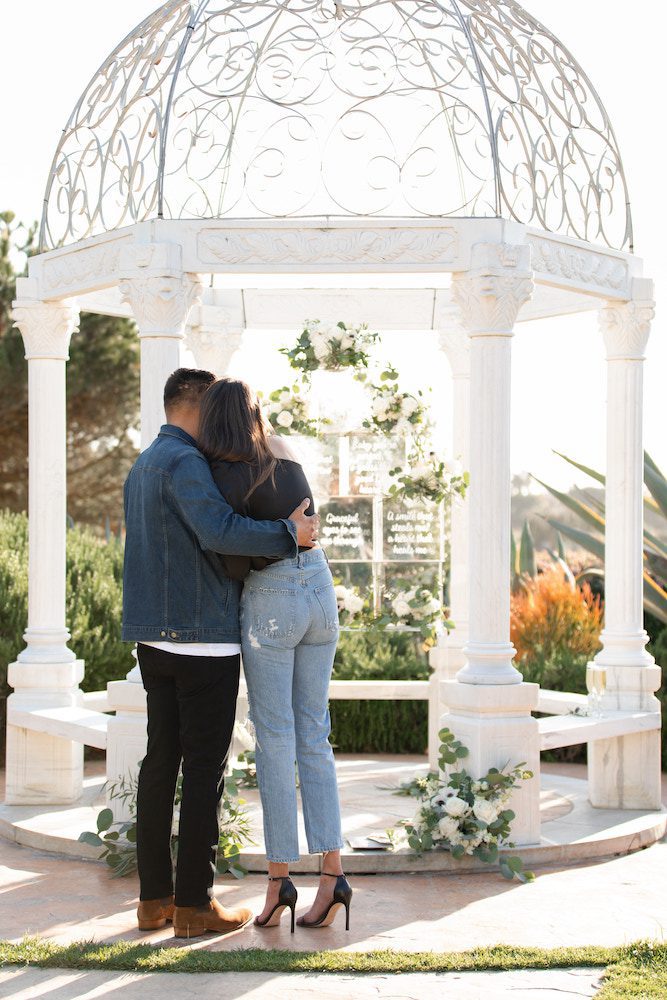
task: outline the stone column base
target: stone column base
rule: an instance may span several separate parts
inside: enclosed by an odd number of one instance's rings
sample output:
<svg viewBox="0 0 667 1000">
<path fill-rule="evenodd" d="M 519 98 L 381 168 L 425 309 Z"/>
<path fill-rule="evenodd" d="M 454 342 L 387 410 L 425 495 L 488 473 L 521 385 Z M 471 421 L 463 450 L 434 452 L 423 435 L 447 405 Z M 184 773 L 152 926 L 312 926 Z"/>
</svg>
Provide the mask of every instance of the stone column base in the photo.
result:
<svg viewBox="0 0 667 1000">
<path fill-rule="evenodd" d="M 142 685 L 126 680 L 108 682 L 107 689 L 109 708 L 117 713 L 109 721 L 107 732 L 107 784 L 106 788 L 107 804 L 114 814 L 114 820 L 120 822 L 130 820 L 130 813 L 127 802 L 111 797 L 112 787 L 123 781 L 133 781 L 137 778 L 140 762 L 146 753 L 147 739 L 147 725 L 146 694 Z"/>
<path fill-rule="evenodd" d="M 438 768 L 439 744 L 438 734 L 441 728 L 441 718 L 447 707 L 444 697 L 442 683 L 447 680 L 453 680 L 459 670 L 465 663 L 463 652 L 464 638 L 459 639 L 456 643 L 455 633 L 451 633 L 430 650 L 428 655 L 429 665 L 432 671 L 429 681 L 428 722 L 428 748 L 429 768 L 435 772 Z"/>
<path fill-rule="evenodd" d="M 75 707 L 81 704 L 82 695 L 78 685 L 84 674 L 84 661 L 74 660 L 63 664 L 14 662 L 8 666 L 8 682 L 17 689 L 7 699 L 8 718 L 6 750 L 6 783 L 5 802 L 9 805 L 65 805 L 75 803 L 81 796 L 83 784 L 83 747 L 80 743 L 10 724 L 11 710 L 34 711 L 53 708 Z M 49 683 L 49 689 L 43 690 L 44 683 Z"/>
<path fill-rule="evenodd" d="M 661 730 L 651 730 L 606 740 L 600 740 L 588 744 L 588 766 L 589 800 L 594 807 L 614 809 L 661 809 Z"/>
<path fill-rule="evenodd" d="M 512 841 L 518 845 L 534 845 L 540 843 L 540 820 L 539 807 L 540 785 L 540 757 L 538 723 L 530 713 L 537 708 L 539 685 L 530 683 L 486 686 L 460 683 L 456 681 L 444 681 L 442 685 L 443 697 L 450 710 L 442 716 L 441 727 L 449 728 L 469 751 L 469 756 L 459 764 L 477 778 L 484 774 L 491 767 L 502 769 L 524 762 L 535 777 L 523 783 L 513 794 L 510 806 L 516 814 L 512 827 Z"/>
</svg>

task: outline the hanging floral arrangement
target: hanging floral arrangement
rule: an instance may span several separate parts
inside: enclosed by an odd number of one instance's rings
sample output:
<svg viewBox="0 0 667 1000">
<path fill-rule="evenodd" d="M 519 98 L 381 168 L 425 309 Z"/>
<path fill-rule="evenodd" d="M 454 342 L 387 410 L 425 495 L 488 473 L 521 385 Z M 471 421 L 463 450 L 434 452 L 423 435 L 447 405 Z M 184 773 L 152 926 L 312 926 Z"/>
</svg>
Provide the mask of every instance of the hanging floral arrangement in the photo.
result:
<svg viewBox="0 0 667 1000">
<path fill-rule="evenodd" d="M 464 497 L 469 484 L 469 473 L 465 471 L 459 461 L 439 458 L 432 451 L 426 456 L 415 450 L 408 460 L 407 467 L 397 467 L 390 470 L 389 475 L 393 481 L 387 491 L 390 498 L 405 498 L 425 500 L 437 503 Z"/>
<path fill-rule="evenodd" d="M 281 348 L 280 352 L 287 357 L 292 368 L 300 372 L 307 378 L 313 372 L 319 370 L 338 372 L 353 368 L 357 378 L 363 381 L 370 362 L 372 346 L 378 341 L 378 334 L 370 331 L 365 323 L 353 326 L 341 321 L 334 325 L 324 325 L 318 321 L 309 321 L 305 323 L 294 348 Z"/>
<path fill-rule="evenodd" d="M 405 436 L 425 430 L 428 423 L 428 413 L 423 401 L 423 394 L 421 390 L 414 394 L 400 390 L 398 382 L 399 374 L 391 365 L 380 376 L 380 384 L 370 386 L 371 395 L 370 416 L 363 421 L 363 426 L 371 430 L 384 434 L 401 434 Z"/>
<path fill-rule="evenodd" d="M 291 434 L 298 434 L 315 437 L 321 433 L 325 420 L 317 420 L 311 417 L 309 405 L 302 386 L 296 384 L 290 387 L 284 386 L 271 392 L 264 406 L 264 412 L 275 433 L 282 435 Z"/>
</svg>

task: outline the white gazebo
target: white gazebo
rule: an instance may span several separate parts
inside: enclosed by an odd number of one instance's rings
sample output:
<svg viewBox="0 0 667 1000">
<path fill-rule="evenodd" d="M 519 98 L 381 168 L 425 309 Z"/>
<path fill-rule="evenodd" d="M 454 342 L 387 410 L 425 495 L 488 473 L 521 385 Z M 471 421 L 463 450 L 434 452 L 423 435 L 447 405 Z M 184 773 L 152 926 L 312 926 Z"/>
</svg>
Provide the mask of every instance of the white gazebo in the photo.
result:
<svg viewBox="0 0 667 1000">
<path fill-rule="evenodd" d="M 143 690 L 131 680 L 113 682 L 108 693 L 82 696 L 83 663 L 69 647 L 65 610 L 65 375 L 68 347 L 80 310 L 134 317 L 141 342 L 141 435 L 146 446 L 163 420 L 161 391 L 186 339 L 198 362 L 222 374 L 245 330 L 296 329 L 305 317 L 349 317 L 377 328 L 406 331 L 406 349 L 417 352 L 423 332 L 435 330 L 454 374 L 454 451 L 470 471 L 469 499 L 453 514 L 451 600 L 456 629 L 433 656 L 433 680 L 405 689 L 394 682 L 364 696 L 429 697 L 432 751 L 440 715 L 471 750 L 470 769 L 525 760 L 539 776 L 539 749 L 589 742 L 589 800 L 599 808 L 660 809 L 660 670 L 646 650 L 642 600 L 642 369 L 653 308 L 652 285 L 633 253 L 628 193 L 612 125 L 587 75 L 557 38 L 512 0 L 265 0 L 245 2 L 169 0 L 129 34 L 94 75 L 65 126 L 47 182 L 39 252 L 19 285 L 13 317 L 24 338 L 29 371 L 30 568 L 26 646 L 9 669 L 7 803 L 76 803 L 82 789 L 82 744 L 108 747 L 108 774 L 123 774 L 144 752 Z M 510 562 L 510 364 L 512 339 L 517 322 L 598 309 L 607 358 L 606 593 L 603 644 L 595 662 L 608 678 L 602 718 L 571 715 L 581 696 L 541 692 L 515 669 L 509 634 Z M 526 782 L 516 799 L 515 842 L 539 842 L 538 780 Z"/>
</svg>

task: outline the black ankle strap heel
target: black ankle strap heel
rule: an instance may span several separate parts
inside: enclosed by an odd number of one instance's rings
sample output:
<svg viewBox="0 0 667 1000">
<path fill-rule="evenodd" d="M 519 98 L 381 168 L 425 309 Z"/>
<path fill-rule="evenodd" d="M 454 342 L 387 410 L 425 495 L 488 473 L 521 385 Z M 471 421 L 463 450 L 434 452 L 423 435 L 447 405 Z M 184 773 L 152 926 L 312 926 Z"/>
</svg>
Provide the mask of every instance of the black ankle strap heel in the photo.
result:
<svg viewBox="0 0 667 1000">
<path fill-rule="evenodd" d="M 346 917 L 346 930 L 349 931 L 350 920 L 349 914 L 353 890 L 344 874 L 336 874 L 323 871 L 319 874 L 336 879 L 332 901 L 322 915 L 314 921 L 306 921 L 304 917 L 300 917 L 298 921 L 299 926 L 308 927 L 316 927 L 329 926 L 332 922 L 339 906 L 344 906 Z"/>
<path fill-rule="evenodd" d="M 255 925 L 259 927 L 276 926 L 279 922 L 284 908 L 289 908 L 291 915 L 291 933 L 294 933 L 295 927 L 295 908 L 298 896 L 297 890 L 289 876 L 268 876 L 268 881 L 279 881 L 281 884 L 279 891 L 278 901 L 264 920 L 260 922 L 259 918 L 255 918 Z"/>
</svg>

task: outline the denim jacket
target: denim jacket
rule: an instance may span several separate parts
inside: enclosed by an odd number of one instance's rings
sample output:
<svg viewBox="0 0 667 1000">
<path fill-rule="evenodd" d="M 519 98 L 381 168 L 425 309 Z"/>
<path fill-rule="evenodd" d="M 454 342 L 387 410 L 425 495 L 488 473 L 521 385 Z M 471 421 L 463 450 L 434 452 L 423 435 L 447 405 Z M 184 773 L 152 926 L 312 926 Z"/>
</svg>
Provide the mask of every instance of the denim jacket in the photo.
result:
<svg viewBox="0 0 667 1000">
<path fill-rule="evenodd" d="M 157 438 L 136 460 L 124 485 L 126 534 L 124 566 L 122 639 L 128 641 L 239 642 L 239 582 L 227 578 L 219 553 L 280 558 L 297 556 L 296 528 L 290 520 L 258 521 L 235 514 L 214 483 L 206 458 L 198 451 L 194 439 L 179 427 L 163 425 Z"/>
</svg>

